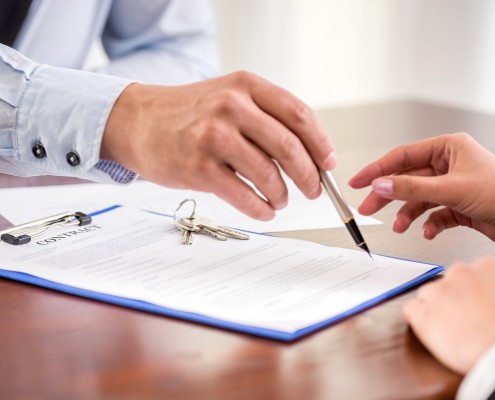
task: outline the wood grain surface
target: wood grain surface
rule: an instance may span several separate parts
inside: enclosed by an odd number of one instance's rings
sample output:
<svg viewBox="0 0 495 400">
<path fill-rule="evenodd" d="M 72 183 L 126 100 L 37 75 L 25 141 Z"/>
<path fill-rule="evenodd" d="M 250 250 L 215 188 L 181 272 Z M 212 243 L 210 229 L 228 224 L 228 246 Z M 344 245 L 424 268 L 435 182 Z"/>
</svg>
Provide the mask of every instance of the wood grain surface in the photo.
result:
<svg viewBox="0 0 495 400">
<path fill-rule="evenodd" d="M 401 309 L 406 300 L 415 295 L 412 290 L 291 344 L 286 344 L 101 303 L 0 278 L 0 399 L 335 399 L 452 399 L 462 378 L 440 365 L 417 340 L 401 317 Z M 321 111 L 320 116 L 334 139 L 340 164 L 334 173 L 348 201 L 356 207 L 367 191 L 352 191 L 345 182 L 362 167 L 396 145 L 446 132 L 467 131 L 491 150 L 495 150 L 495 117 L 435 105 L 404 101 Z M 403 235 L 392 234 L 391 225 L 399 205 L 395 204 L 377 214 L 383 225 L 361 227 L 372 252 L 449 266 L 457 260 L 472 260 L 482 255 L 495 255 L 495 247 L 491 241 L 465 227 L 447 231 L 431 242 L 421 239 L 421 220 Z M 284 233 L 280 235 L 336 246 L 354 248 L 346 230 L 338 228 Z M 0 175 L 0 187 L 11 187 L 82 182 L 74 179 L 45 177 L 21 178 Z M 5 226 L 9 223 L 2 218 L 0 224 Z"/>
</svg>

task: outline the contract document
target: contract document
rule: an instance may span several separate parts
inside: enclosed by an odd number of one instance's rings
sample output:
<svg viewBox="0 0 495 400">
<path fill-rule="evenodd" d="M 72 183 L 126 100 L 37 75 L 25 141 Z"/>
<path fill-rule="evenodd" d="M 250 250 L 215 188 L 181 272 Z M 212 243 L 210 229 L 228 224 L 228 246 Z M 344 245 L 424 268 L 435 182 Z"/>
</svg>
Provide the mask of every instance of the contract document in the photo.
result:
<svg viewBox="0 0 495 400">
<path fill-rule="evenodd" d="M 0 276 L 130 307 L 277 339 L 289 341 L 327 325 L 379 302 L 442 271 L 439 266 L 374 255 L 374 263 L 365 252 L 329 247 L 309 242 L 251 233 L 251 239 L 220 241 L 205 235 L 197 235 L 194 245 L 182 245 L 182 235 L 170 218 L 142 211 L 134 208 L 116 207 L 94 216 L 92 224 L 85 227 L 55 228 L 19 247 L 1 243 Z"/>
</svg>

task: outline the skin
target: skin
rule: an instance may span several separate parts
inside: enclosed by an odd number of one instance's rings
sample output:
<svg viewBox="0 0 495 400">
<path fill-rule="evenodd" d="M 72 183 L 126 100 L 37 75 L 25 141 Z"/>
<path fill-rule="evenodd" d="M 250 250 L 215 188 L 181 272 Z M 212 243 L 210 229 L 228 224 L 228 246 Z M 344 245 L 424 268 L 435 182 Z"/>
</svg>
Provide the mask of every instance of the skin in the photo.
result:
<svg viewBox="0 0 495 400">
<path fill-rule="evenodd" d="M 460 374 L 466 374 L 489 348 L 495 344 L 495 321 L 492 317 L 495 306 L 495 293 L 492 286 L 495 281 L 495 260 L 491 258 L 485 258 L 471 264 L 455 264 L 449 268 L 441 280 L 423 285 L 418 291 L 417 297 L 406 303 L 403 309 L 403 314 L 418 338 L 432 353 L 438 360 L 451 369 Z"/>
<path fill-rule="evenodd" d="M 444 135 L 398 147 L 363 169 L 349 181 L 350 186 L 357 189 L 372 185 L 372 191 L 359 207 L 359 212 L 364 215 L 372 215 L 394 200 L 402 200 L 406 202 L 399 210 L 393 228 L 395 232 L 401 233 L 407 230 L 413 221 L 424 213 L 433 209 L 423 226 L 424 238 L 432 239 L 444 230 L 461 225 L 476 229 L 495 241 L 495 185 L 486 184 L 492 181 L 495 168 L 495 156 L 480 145 L 466 133 L 457 133 Z"/>
<path fill-rule="evenodd" d="M 322 193 L 317 167 L 329 170 L 335 168 L 336 160 L 331 141 L 312 110 L 294 95 L 255 75 L 245 72 L 239 72 L 218 78 L 183 86 L 169 87 L 133 84 L 126 88 L 115 103 L 106 125 L 100 153 L 101 158 L 117 162 L 150 181 L 170 187 L 212 192 L 249 216 L 262 220 L 273 219 L 276 210 L 284 208 L 288 200 L 287 188 L 280 174 L 278 164 L 308 198 L 315 199 Z M 239 175 L 253 183 L 260 193 L 256 193 Z"/>
<path fill-rule="evenodd" d="M 480 145 L 465 133 L 444 135 L 398 147 L 360 171 L 349 182 L 354 189 L 371 186 L 372 190 L 359 208 L 360 213 L 367 215 L 373 214 L 394 200 L 401 200 L 405 202 L 398 212 L 394 225 L 394 231 L 401 233 L 407 230 L 413 221 L 424 213 L 430 212 L 423 227 L 424 238 L 432 239 L 444 230 L 462 225 L 475 229 L 495 241 L 495 185 L 491 184 L 495 167 L 495 156 Z M 448 269 L 443 279 L 422 286 L 418 291 L 417 297 L 404 305 L 403 312 L 404 316 L 417 336 L 439 361 L 460 374 L 465 374 L 488 349 L 495 344 L 495 322 L 492 317 L 495 304 L 495 293 L 492 287 L 495 280 L 495 259 L 486 258 L 470 264 L 456 264 Z"/>
</svg>

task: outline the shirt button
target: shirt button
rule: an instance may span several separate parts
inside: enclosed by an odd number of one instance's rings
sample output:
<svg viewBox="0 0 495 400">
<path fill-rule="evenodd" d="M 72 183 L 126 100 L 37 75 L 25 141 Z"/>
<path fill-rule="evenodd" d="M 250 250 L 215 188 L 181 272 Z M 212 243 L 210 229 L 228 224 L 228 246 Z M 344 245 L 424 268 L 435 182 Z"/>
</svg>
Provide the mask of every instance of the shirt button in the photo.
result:
<svg viewBox="0 0 495 400">
<path fill-rule="evenodd" d="M 32 148 L 32 152 L 35 157 L 39 159 L 42 159 L 46 157 L 46 151 L 43 145 L 39 143 L 36 143 Z"/>
<path fill-rule="evenodd" d="M 68 164 L 74 167 L 80 164 L 80 159 L 78 153 L 74 151 L 70 151 L 66 156 L 66 161 L 67 159 Z"/>
</svg>

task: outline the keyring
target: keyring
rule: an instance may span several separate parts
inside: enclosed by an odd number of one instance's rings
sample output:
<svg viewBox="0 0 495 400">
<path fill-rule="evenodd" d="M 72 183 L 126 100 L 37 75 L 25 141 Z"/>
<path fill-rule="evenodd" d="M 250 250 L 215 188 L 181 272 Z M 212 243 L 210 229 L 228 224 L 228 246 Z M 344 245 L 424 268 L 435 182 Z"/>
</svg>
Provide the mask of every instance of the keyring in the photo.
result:
<svg viewBox="0 0 495 400">
<path fill-rule="evenodd" d="M 182 201 L 174 212 L 173 217 L 174 221 L 176 221 L 178 220 L 177 215 L 178 212 L 184 204 L 188 202 L 192 202 L 193 204 L 193 209 L 189 217 L 189 219 L 194 219 L 195 215 L 196 208 L 197 204 L 195 200 L 191 198 L 190 198 Z"/>
</svg>

